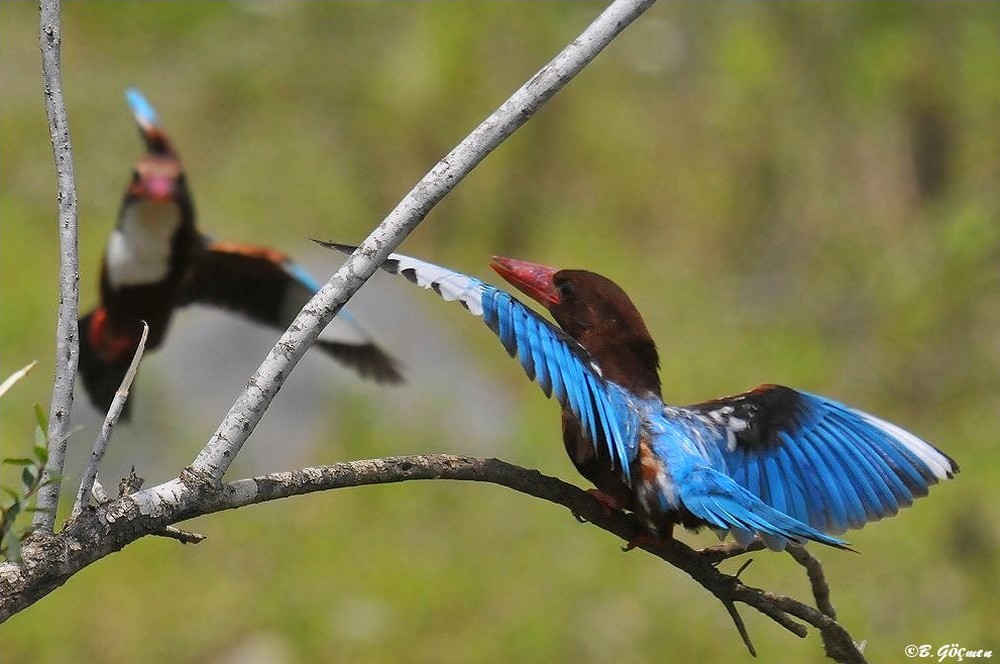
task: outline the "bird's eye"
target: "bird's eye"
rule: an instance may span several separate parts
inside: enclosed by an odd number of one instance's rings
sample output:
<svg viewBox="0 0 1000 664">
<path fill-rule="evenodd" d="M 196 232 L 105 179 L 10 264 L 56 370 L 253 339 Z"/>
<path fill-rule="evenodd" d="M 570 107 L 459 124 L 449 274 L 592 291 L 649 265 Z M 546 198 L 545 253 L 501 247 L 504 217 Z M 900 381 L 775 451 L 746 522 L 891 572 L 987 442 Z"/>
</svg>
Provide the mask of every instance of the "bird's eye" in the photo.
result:
<svg viewBox="0 0 1000 664">
<path fill-rule="evenodd" d="M 563 280 L 555 284 L 556 289 L 561 301 L 572 297 L 574 293 L 574 288 L 573 283 L 567 280 Z"/>
</svg>

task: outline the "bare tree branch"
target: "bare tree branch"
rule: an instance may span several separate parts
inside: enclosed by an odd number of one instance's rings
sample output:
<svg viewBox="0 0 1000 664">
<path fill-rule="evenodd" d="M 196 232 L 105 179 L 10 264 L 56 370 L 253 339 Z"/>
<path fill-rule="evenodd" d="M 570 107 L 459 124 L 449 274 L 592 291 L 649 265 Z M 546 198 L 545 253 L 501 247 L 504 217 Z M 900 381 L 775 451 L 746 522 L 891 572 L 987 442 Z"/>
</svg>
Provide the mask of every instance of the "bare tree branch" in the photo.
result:
<svg viewBox="0 0 1000 664">
<path fill-rule="evenodd" d="M 574 515 L 629 542 L 646 529 L 635 516 L 611 510 L 584 491 L 561 480 L 498 460 L 442 455 L 421 455 L 353 461 L 272 474 L 217 485 L 186 473 L 176 483 L 122 497 L 110 503 L 82 511 L 58 536 L 40 535 L 28 539 L 21 550 L 25 565 L 0 564 L 0 622 L 62 584 L 74 572 L 148 534 L 161 533 L 170 525 L 197 516 L 324 490 L 418 480 L 458 480 L 494 483 L 565 507 Z M 718 553 L 709 548 L 705 555 L 676 540 L 644 540 L 637 546 L 682 570 L 717 597 L 733 615 L 736 601 L 757 609 L 797 635 L 804 636 L 807 630 L 793 619 L 799 619 L 820 630 L 829 655 L 837 661 L 858 664 L 864 661 L 846 630 L 823 612 L 793 599 L 746 585 L 736 576 L 718 570 Z M 738 627 L 743 622 L 734 614 Z"/>
<path fill-rule="evenodd" d="M 45 102 L 57 174 L 57 196 L 59 211 L 60 243 L 60 296 L 56 337 L 55 372 L 49 418 L 49 454 L 43 477 L 43 485 L 38 495 L 33 525 L 35 529 L 52 532 L 58 503 L 73 402 L 73 390 L 78 364 L 78 326 L 79 276 L 77 227 L 77 199 L 72 149 L 67 116 L 62 91 L 60 67 L 61 31 L 60 0 L 40 0 L 40 44 Z"/>
<path fill-rule="evenodd" d="M 144 351 L 149 329 L 148 324 L 143 320 L 143 330 L 133 358 L 117 391 L 94 444 L 91 456 L 82 478 L 71 514 L 75 517 L 89 501 L 89 496 L 97 480 L 98 471 L 108 445 L 115 426 L 126 403 L 131 385 L 135 377 Z"/>
<path fill-rule="evenodd" d="M 421 179 L 302 310 L 259 367 L 218 428 L 192 464 L 192 470 L 215 482 L 220 481 L 290 372 L 337 312 L 372 275 L 383 261 L 427 215 L 429 211 L 490 153 L 517 129 L 603 50 L 614 38 L 653 4 L 656 0 L 615 0 L 585 31 L 517 91 Z"/>
</svg>

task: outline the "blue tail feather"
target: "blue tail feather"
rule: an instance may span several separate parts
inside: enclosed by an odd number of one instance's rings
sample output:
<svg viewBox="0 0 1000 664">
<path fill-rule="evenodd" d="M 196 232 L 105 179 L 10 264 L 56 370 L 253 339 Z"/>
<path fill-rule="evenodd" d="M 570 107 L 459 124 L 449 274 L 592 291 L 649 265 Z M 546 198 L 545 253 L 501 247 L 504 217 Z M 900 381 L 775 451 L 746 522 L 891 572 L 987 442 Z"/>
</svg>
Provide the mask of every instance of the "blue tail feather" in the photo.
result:
<svg viewBox="0 0 1000 664">
<path fill-rule="evenodd" d="M 775 546 L 785 540 L 801 544 L 809 540 L 840 548 L 849 548 L 844 540 L 824 533 L 773 508 L 720 472 L 704 466 L 698 466 L 679 479 L 680 500 L 691 513 L 717 528 L 746 530 L 758 535 L 768 537 Z"/>
</svg>

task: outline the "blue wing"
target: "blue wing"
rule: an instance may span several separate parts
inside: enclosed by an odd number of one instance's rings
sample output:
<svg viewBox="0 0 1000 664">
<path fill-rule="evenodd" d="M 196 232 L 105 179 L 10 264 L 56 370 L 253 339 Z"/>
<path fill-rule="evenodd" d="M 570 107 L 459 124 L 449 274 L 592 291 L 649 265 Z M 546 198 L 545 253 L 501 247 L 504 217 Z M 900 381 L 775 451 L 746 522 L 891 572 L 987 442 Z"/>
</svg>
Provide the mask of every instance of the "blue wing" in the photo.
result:
<svg viewBox="0 0 1000 664">
<path fill-rule="evenodd" d="M 718 429 L 706 423 L 691 410 L 665 407 L 660 402 L 659 413 L 650 413 L 646 427 L 649 436 L 640 443 L 639 456 L 640 479 L 636 488 L 636 497 L 647 513 L 667 515 L 673 512 L 687 512 L 714 529 L 731 532 L 739 544 L 746 545 L 759 536 L 771 549 L 782 550 L 790 543 L 803 544 L 810 540 L 840 548 L 847 548 L 846 543 L 771 505 L 730 477 L 718 450 L 711 441 Z M 687 519 L 682 517 L 681 522 L 687 524 Z"/>
<path fill-rule="evenodd" d="M 640 428 L 640 417 L 629 394 L 615 383 L 605 380 L 585 349 L 569 336 L 509 294 L 476 278 L 403 255 L 391 254 L 381 267 L 387 272 L 400 275 L 416 285 L 433 290 L 446 301 L 459 301 L 470 313 L 482 317 L 487 326 L 496 333 L 507 352 L 518 360 L 528 377 L 536 382 L 547 396 L 552 396 L 580 420 L 586 435 L 595 446 L 606 445 L 613 464 L 621 470 L 624 481 L 630 485 L 629 462 L 636 457 Z M 351 254 L 355 247 L 323 242 L 323 246 Z"/>
<path fill-rule="evenodd" d="M 779 386 L 765 385 L 750 392 L 680 409 L 694 414 L 713 434 L 707 437 L 710 453 L 722 459 L 727 475 L 771 507 L 826 533 L 839 533 L 894 514 L 928 492 L 930 486 L 959 472 L 954 461 L 926 442 L 892 424 L 829 399 Z"/>
</svg>

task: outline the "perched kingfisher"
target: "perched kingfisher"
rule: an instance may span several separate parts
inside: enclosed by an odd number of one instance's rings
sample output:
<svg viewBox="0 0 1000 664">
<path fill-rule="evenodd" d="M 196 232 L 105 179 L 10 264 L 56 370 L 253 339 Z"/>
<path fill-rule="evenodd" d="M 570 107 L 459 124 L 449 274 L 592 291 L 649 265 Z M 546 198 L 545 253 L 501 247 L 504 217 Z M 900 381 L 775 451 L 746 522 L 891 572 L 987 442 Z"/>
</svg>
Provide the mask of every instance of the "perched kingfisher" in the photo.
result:
<svg viewBox="0 0 1000 664">
<path fill-rule="evenodd" d="M 830 399 L 776 385 L 763 385 L 745 393 L 687 406 L 673 406 L 662 401 L 658 350 L 638 310 L 622 289 L 607 278 L 586 270 L 560 270 L 511 258 L 493 257 L 490 266 L 512 285 L 548 309 L 559 328 L 509 294 L 478 279 L 400 254 L 392 254 L 381 267 L 462 306 L 485 322 L 547 396 L 554 395 L 562 407 L 562 428 L 566 450 L 579 471 L 597 487 L 600 499 L 611 506 L 634 511 L 661 537 L 671 537 L 675 523 L 690 527 L 708 526 L 721 534 L 730 533 L 743 546 L 758 538 L 775 550 L 811 540 L 839 548 L 848 546 L 838 535 L 896 513 L 941 480 L 952 478 L 960 469 L 953 460 L 927 442 L 893 424 Z M 349 254 L 353 247 L 331 243 L 320 243 Z"/>
<path fill-rule="evenodd" d="M 120 208 L 118 222 L 106 245 L 100 280 L 100 304 L 80 319 L 80 375 L 93 404 L 102 411 L 108 410 L 139 342 L 143 320 L 150 326 L 146 349 L 155 349 L 162 344 L 175 309 L 190 304 L 204 304 L 230 310 L 257 322 L 284 330 L 320 286 L 303 268 L 278 250 L 246 244 L 216 241 L 197 231 L 194 209 L 180 158 L 160 125 L 155 110 L 136 89 L 128 89 L 126 96 L 146 147 L 146 154 L 137 161 Z M 320 339 L 316 345 L 361 375 L 380 382 L 395 383 L 402 379 L 396 362 L 348 315 L 346 322 L 353 327 L 357 343 Z"/>
</svg>

